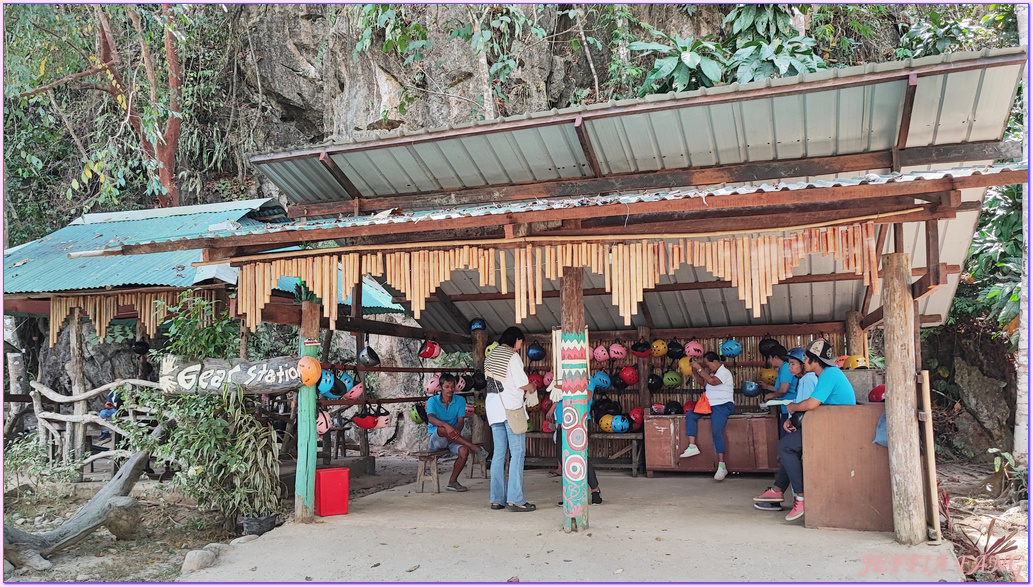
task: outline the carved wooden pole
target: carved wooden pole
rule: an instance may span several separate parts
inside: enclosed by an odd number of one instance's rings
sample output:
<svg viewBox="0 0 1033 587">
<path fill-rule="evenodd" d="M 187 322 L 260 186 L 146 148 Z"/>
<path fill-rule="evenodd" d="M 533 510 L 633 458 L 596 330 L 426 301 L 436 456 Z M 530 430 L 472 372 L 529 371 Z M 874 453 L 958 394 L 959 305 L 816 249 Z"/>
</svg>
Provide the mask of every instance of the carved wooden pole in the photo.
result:
<svg viewBox="0 0 1033 587">
<path fill-rule="evenodd" d="M 883 255 L 883 293 L 886 370 L 886 419 L 894 526 L 897 542 L 904 544 L 918 544 L 926 539 L 924 507 L 922 492 L 922 467 L 919 452 L 915 363 L 916 352 L 914 334 L 915 314 L 910 288 L 911 269 L 909 256 L 904 252 Z"/>
<path fill-rule="evenodd" d="M 301 523 L 310 523 L 314 521 L 314 494 L 317 441 L 315 416 L 316 406 L 316 386 L 301 386 L 298 392 L 298 416 L 297 420 L 298 450 L 295 495 L 295 521 Z M 320 305 L 314 302 L 302 302 L 299 357 L 307 356 L 316 357 L 321 347 L 318 338 L 319 330 Z"/>
<path fill-rule="evenodd" d="M 83 341 L 81 320 L 83 311 L 77 307 L 72 309 L 69 324 L 70 361 L 69 372 L 71 383 L 71 395 L 78 395 L 86 392 L 83 360 Z M 81 457 L 86 440 L 86 424 L 77 422 L 65 424 L 70 432 L 66 434 L 66 447 L 67 451 L 63 451 L 63 456 L 67 456 L 66 463 L 73 461 Z M 73 415 L 84 416 L 87 411 L 87 401 L 78 401 L 73 404 Z M 79 480 L 81 480 L 82 470 L 77 468 L 76 472 Z"/>
<path fill-rule="evenodd" d="M 863 316 L 861 312 L 851 310 L 846 313 L 845 328 L 847 355 L 859 355 L 863 356 L 867 359 L 867 354 L 866 335 L 861 327 L 861 323 Z"/>
<path fill-rule="evenodd" d="M 563 407 L 561 415 L 564 507 L 564 528 L 566 532 L 586 531 L 589 527 L 587 469 L 588 456 L 587 452 L 588 438 L 587 431 L 589 366 L 588 361 L 589 342 L 584 317 L 583 294 L 583 267 L 564 267 L 561 285 L 561 361 L 558 370 L 553 373 L 562 379 Z"/>
</svg>

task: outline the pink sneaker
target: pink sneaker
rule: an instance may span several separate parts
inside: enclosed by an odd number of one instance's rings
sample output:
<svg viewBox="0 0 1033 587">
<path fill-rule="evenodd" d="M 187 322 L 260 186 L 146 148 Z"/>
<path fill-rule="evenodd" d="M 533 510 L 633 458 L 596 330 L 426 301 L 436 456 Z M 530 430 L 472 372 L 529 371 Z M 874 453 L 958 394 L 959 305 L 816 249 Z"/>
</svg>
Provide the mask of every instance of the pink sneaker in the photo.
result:
<svg viewBox="0 0 1033 587">
<path fill-rule="evenodd" d="M 794 499 L 794 504 L 792 508 L 785 518 L 788 521 L 794 521 L 804 516 L 804 500 L 799 498 Z"/>
<path fill-rule="evenodd" d="M 779 491 L 774 487 L 769 487 L 766 491 L 759 496 L 753 498 L 754 503 L 755 502 L 780 503 L 784 501 L 784 497 L 783 492 Z"/>
</svg>

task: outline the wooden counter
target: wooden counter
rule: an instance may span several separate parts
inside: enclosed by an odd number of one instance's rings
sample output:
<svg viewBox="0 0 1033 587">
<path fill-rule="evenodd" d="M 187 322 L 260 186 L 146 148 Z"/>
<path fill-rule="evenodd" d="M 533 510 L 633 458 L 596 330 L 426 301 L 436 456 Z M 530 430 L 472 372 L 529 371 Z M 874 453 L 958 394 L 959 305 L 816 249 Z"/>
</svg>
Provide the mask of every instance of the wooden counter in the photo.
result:
<svg viewBox="0 0 1033 587">
<path fill-rule="evenodd" d="M 697 445 L 701 453 L 691 458 L 683 459 L 678 456 L 689 446 L 685 431 L 685 415 L 657 416 L 647 414 L 644 427 L 645 456 L 647 477 L 652 477 L 655 471 L 713 472 L 717 470 L 717 456 L 713 445 L 710 416 L 705 416 L 698 421 Z M 778 422 L 775 413 L 748 413 L 732 415 L 725 426 L 726 464 L 730 472 L 773 472 L 777 470 Z"/>
</svg>

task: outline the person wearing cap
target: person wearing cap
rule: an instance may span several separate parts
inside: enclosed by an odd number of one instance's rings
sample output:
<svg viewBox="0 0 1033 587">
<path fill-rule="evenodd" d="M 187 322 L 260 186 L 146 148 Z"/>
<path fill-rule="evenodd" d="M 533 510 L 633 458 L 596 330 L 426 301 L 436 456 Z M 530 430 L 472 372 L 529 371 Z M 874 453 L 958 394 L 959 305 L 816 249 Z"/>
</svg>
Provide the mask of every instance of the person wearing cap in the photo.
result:
<svg viewBox="0 0 1033 587">
<path fill-rule="evenodd" d="M 800 421 L 804 413 L 818 408 L 823 405 L 856 405 L 853 386 L 837 366 L 831 344 L 821 338 L 809 343 L 805 348 L 804 367 L 807 373 L 814 373 L 818 377 L 814 389 L 807 398 L 788 405 L 787 410 L 791 417 L 800 414 L 795 421 Z M 792 433 L 781 438 L 778 443 L 778 458 L 796 494 L 792 508 L 786 516 L 786 521 L 794 521 L 804 516 L 804 494 L 802 456 L 802 434 Z M 774 493 L 775 487 L 764 493 Z"/>
<path fill-rule="evenodd" d="M 779 343 L 767 354 L 762 354 L 768 367 L 779 370 L 774 386 L 760 381 L 759 385 L 768 392 L 763 397 L 764 402 L 776 399 L 795 400 L 797 396 L 797 384 L 798 378 L 790 372 L 788 351 Z M 779 423 L 779 433 L 780 439 L 786 433 L 783 425 L 788 418 L 788 413 L 786 408 L 783 404 L 780 408 Z"/>
<path fill-rule="evenodd" d="M 448 491 L 464 492 L 468 489 L 459 483 L 458 478 L 467 461 L 469 454 L 483 451 L 483 456 L 486 456 L 486 450 L 474 444 L 463 435 L 465 422 L 466 402 L 464 397 L 455 395 L 456 377 L 447 373 L 440 376 L 440 392 L 427 399 L 428 430 L 430 435 L 428 450 L 448 450 L 457 457 L 448 483 L 446 487 Z"/>
</svg>

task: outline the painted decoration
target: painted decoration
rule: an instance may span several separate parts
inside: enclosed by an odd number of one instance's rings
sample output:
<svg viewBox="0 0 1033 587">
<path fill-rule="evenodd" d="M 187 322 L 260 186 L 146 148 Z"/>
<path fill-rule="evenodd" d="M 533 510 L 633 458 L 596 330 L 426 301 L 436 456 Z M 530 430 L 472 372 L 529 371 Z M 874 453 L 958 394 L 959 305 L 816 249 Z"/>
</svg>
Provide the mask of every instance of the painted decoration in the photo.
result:
<svg viewBox="0 0 1033 587">
<path fill-rule="evenodd" d="M 559 356 L 559 371 L 562 382 L 563 408 L 561 414 L 561 426 L 563 470 L 563 484 L 565 527 L 569 530 L 575 527 L 580 531 L 588 528 L 587 446 L 588 442 L 587 421 L 588 416 L 589 348 L 588 330 L 580 332 L 564 332 L 560 335 Z"/>
</svg>

